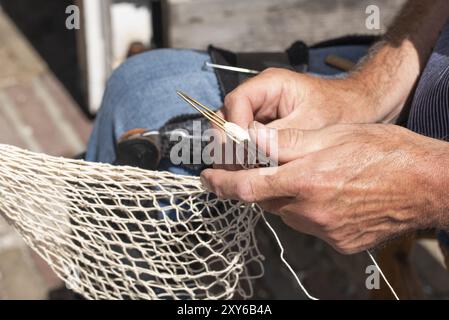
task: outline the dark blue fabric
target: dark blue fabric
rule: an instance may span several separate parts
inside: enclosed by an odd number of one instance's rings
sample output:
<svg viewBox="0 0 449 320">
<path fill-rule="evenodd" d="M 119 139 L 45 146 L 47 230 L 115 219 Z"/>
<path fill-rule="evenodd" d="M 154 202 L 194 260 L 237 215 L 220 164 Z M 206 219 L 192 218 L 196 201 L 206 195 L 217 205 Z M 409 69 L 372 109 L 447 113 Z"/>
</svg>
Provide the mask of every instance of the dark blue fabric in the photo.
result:
<svg viewBox="0 0 449 320">
<path fill-rule="evenodd" d="M 439 239 L 442 245 L 444 245 L 449 251 L 449 233 L 445 232 L 440 232 L 439 237 Z"/>
<path fill-rule="evenodd" d="M 408 123 L 408 128 L 423 135 L 443 140 L 449 140 L 449 22 L 444 29 L 419 82 L 413 102 Z"/>
<path fill-rule="evenodd" d="M 420 134 L 434 138 L 449 141 L 449 21 L 444 28 L 420 80 L 414 97 L 408 122 L 408 128 Z M 449 248 L 449 234 L 446 232 L 440 232 L 439 237 L 440 241 Z"/>
</svg>

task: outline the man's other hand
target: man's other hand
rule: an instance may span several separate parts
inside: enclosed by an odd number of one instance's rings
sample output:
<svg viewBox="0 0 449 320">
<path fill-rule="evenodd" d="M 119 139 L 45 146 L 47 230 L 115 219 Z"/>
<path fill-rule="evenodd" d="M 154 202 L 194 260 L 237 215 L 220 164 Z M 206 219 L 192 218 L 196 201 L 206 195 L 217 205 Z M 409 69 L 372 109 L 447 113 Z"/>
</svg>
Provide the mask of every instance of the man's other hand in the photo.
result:
<svg viewBox="0 0 449 320">
<path fill-rule="evenodd" d="M 374 124 L 370 125 L 337 125 L 314 131 L 303 131 L 295 129 L 280 130 L 278 134 L 278 160 L 282 165 L 271 176 L 266 169 L 244 170 L 233 172 L 222 170 L 205 170 L 201 176 L 204 186 L 221 198 L 240 200 L 249 203 L 257 203 L 265 210 L 279 215 L 285 223 L 299 231 L 316 236 L 326 241 L 344 254 L 356 253 L 372 247 L 391 238 L 412 230 L 447 226 L 448 198 L 448 143 L 424 137 L 397 126 Z M 264 126 L 256 124 L 256 130 L 250 131 L 253 139 L 260 145 L 273 145 L 268 142 L 260 143 L 269 136 Z M 273 155 L 272 150 L 265 150 Z"/>
</svg>

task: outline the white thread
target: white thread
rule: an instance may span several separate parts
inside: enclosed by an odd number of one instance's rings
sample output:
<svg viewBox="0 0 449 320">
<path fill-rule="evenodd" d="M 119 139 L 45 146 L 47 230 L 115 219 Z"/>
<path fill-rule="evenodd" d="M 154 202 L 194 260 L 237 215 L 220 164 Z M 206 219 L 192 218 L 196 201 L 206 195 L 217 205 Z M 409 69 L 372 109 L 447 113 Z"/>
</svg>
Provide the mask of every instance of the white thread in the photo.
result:
<svg viewBox="0 0 449 320">
<path fill-rule="evenodd" d="M 307 297 L 311 300 L 315 300 L 316 301 L 320 299 L 314 297 L 308 293 L 308 292 L 295 272 L 291 266 L 286 260 L 284 256 L 284 252 L 285 252 L 284 248 L 276 232 L 269 222 L 267 220 L 264 213 L 262 212 L 261 214 L 263 219 L 265 223 L 272 233 L 276 240 L 281 251 L 280 253 L 280 257 L 285 266 L 287 267 L 290 272 L 294 277 L 301 289 Z"/>
<path fill-rule="evenodd" d="M 394 296 L 396 300 L 400 300 L 398 296 L 392 286 L 387 279 L 382 270 L 378 264 L 374 257 L 371 253 L 370 251 L 366 251 L 368 255 L 371 259 L 374 264 L 380 273 L 382 277 L 387 284 L 390 290 Z"/>
<path fill-rule="evenodd" d="M 225 132 L 231 136 L 232 137 L 236 139 L 240 142 L 249 141 L 251 140 L 248 132 L 244 129 L 239 126 L 238 125 L 231 122 L 226 122 L 224 125 Z"/>
<path fill-rule="evenodd" d="M 311 300 L 315 300 L 315 301 L 319 300 L 319 299 L 310 295 L 295 272 L 291 266 L 286 260 L 284 254 L 285 250 L 275 230 L 267 220 L 264 213 L 261 213 L 262 217 L 265 223 L 275 238 L 281 251 L 280 256 L 281 260 L 290 272 L 294 277 L 301 289 L 307 297 Z M 394 289 L 384 274 L 382 270 L 373 256 L 370 251 L 366 251 L 368 255 L 378 270 L 384 280 L 387 284 L 390 290 L 394 296 L 396 300 L 400 300 Z"/>
</svg>

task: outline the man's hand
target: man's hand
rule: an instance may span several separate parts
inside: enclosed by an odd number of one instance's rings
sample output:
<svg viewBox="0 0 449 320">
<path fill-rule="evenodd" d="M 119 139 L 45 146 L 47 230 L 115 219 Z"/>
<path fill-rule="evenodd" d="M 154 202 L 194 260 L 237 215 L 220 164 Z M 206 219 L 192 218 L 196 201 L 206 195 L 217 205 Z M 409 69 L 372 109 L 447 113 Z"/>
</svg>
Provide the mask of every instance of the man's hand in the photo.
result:
<svg viewBox="0 0 449 320">
<path fill-rule="evenodd" d="M 297 128 L 306 130 L 322 128 L 336 123 L 369 123 L 378 121 L 375 109 L 375 103 L 370 98 L 370 93 L 365 90 L 361 81 L 355 81 L 350 78 L 344 79 L 323 79 L 282 69 L 268 69 L 258 76 L 249 80 L 238 87 L 225 98 L 223 112 L 226 120 L 237 124 L 243 128 L 247 128 L 254 120 L 269 125 L 274 128 Z"/>
<path fill-rule="evenodd" d="M 412 230 L 448 226 L 449 198 L 449 148 L 447 143 L 420 136 L 398 126 L 380 125 L 338 125 L 315 131 L 303 131 L 291 129 L 279 131 L 278 160 L 283 163 L 272 176 L 264 169 L 232 172 L 221 170 L 205 170 L 202 175 L 203 185 L 221 198 L 229 198 L 258 204 L 267 211 L 280 215 L 284 222 L 295 229 L 322 238 L 341 252 L 349 254 L 371 248 L 386 240 Z M 257 124 L 258 129 L 252 132 L 253 139 L 259 143 L 270 136 Z"/>
</svg>

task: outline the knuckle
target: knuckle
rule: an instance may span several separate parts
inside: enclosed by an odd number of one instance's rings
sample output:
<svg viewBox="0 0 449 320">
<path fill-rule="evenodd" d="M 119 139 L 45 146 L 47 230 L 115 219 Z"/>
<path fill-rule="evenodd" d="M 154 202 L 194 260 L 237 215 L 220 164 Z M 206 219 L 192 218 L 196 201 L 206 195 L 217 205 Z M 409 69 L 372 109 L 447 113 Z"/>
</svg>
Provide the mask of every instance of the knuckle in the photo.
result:
<svg viewBox="0 0 449 320">
<path fill-rule="evenodd" d="M 273 77 L 278 77 L 284 75 L 287 71 L 287 70 L 280 68 L 270 67 L 266 69 L 261 73 L 262 76 Z"/>
<path fill-rule="evenodd" d="M 270 67 L 266 69 L 261 73 L 264 74 L 270 74 L 279 72 L 280 70 L 279 68 L 271 67 Z"/>
<path fill-rule="evenodd" d="M 290 73 L 292 71 L 283 68 L 271 67 L 270 66 L 267 70 L 268 72 L 282 74 Z"/>
<path fill-rule="evenodd" d="M 313 216 L 313 220 L 317 227 L 325 233 L 327 234 L 329 238 L 335 241 L 338 241 L 338 235 L 333 233 L 334 229 L 333 224 L 333 219 L 331 215 L 319 213 L 320 214 L 314 214 Z"/>
<path fill-rule="evenodd" d="M 228 109 L 232 107 L 235 100 L 236 92 L 237 89 L 226 95 L 226 96 L 224 100 L 224 106 L 227 110 Z"/>
<path fill-rule="evenodd" d="M 254 191 L 253 184 L 251 179 L 247 179 L 240 182 L 236 185 L 236 189 L 235 191 L 238 198 L 244 202 L 248 203 L 252 203 L 256 201 Z"/>
<path fill-rule="evenodd" d="M 273 187 L 275 187 L 278 183 L 278 176 L 273 174 L 271 174 L 263 176 L 263 178 L 265 181 L 266 185 Z"/>
<path fill-rule="evenodd" d="M 286 133 L 286 137 L 285 141 L 281 142 L 285 145 L 280 146 L 284 148 L 287 147 L 301 147 L 303 140 L 303 132 L 299 130 L 293 129 L 287 129 L 285 133 Z"/>
<path fill-rule="evenodd" d="M 329 236 L 335 240 L 337 240 L 335 236 L 330 234 L 332 233 L 331 220 L 328 216 L 324 215 L 320 215 L 317 217 L 315 217 L 314 221 L 317 226 L 318 227 Z"/>
</svg>

